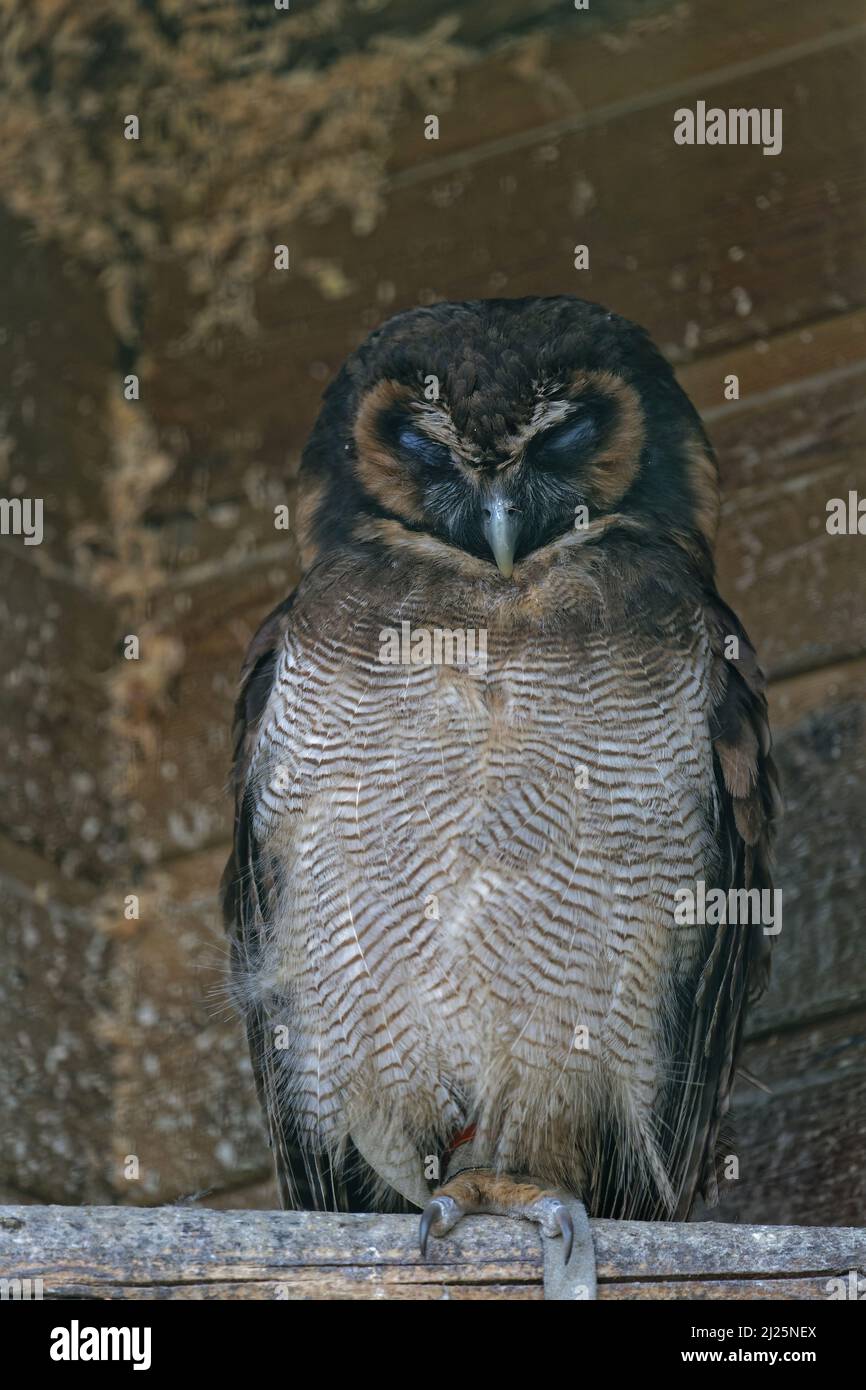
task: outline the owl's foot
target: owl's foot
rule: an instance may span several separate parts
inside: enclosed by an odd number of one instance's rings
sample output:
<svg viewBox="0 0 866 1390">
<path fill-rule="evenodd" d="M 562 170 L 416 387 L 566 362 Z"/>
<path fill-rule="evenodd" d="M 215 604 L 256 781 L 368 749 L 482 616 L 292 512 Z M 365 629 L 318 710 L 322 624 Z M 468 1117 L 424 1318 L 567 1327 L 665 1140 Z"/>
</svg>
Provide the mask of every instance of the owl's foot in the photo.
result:
<svg viewBox="0 0 866 1390">
<path fill-rule="evenodd" d="M 563 1196 L 554 1190 L 544 1189 L 530 1180 L 481 1168 L 471 1168 L 459 1172 L 436 1191 L 422 1213 L 419 1232 L 421 1255 L 425 1257 L 430 1234 L 440 1237 L 451 1231 L 466 1214 L 487 1214 L 517 1217 L 536 1222 L 546 1236 L 562 1236 L 564 1243 L 564 1263 L 569 1263 L 574 1237 L 574 1227 L 571 1213 Z"/>
</svg>

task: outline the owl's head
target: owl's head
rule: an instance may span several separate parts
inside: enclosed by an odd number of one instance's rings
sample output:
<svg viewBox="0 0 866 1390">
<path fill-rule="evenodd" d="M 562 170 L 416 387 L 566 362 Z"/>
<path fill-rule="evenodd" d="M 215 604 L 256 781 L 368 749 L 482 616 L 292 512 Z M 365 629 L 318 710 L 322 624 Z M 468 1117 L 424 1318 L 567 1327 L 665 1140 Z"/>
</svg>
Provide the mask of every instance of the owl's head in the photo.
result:
<svg viewBox="0 0 866 1390">
<path fill-rule="evenodd" d="M 709 553 L 719 512 L 716 464 L 697 415 L 666 362 L 642 329 L 596 304 L 566 296 L 444 303 L 399 314 L 372 333 L 351 357 L 325 395 L 323 408 L 304 455 L 301 480 L 304 563 L 337 545 L 379 543 L 430 551 L 436 544 L 494 565 L 506 580 L 523 559 L 607 518 Z"/>
</svg>

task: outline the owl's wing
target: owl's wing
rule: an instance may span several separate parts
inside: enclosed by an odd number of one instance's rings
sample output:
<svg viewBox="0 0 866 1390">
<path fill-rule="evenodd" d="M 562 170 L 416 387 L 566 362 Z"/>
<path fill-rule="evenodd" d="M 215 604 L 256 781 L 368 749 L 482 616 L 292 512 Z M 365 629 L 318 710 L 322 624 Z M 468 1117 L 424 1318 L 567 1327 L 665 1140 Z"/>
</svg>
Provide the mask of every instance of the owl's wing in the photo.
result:
<svg viewBox="0 0 866 1390">
<path fill-rule="evenodd" d="M 266 1117 L 282 1205 L 291 1209 L 364 1210 L 367 1205 L 362 1185 L 364 1165 L 354 1154 L 343 1170 L 348 1176 L 336 1176 L 324 1156 L 306 1146 L 292 1124 L 291 1108 L 286 1104 L 285 1053 L 278 1071 L 273 1020 L 268 1016 L 261 997 L 248 986 L 260 973 L 266 925 L 272 918 L 276 896 L 275 867 L 257 845 L 247 787 L 247 776 L 261 721 L 272 689 L 278 654 L 291 624 L 293 595 L 269 614 L 253 639 L 242 667 L 239 693 L 235 707 L 233 781 L 235 808 L 233 847 L 221 880 L 221 899 L 226 930 L 229 938 L 233 989 L 245 1023 L 259 1098 Z M 291 1017 L 290 1004 L 285 1000 L 286 1016 Z"/>
<path fill-rule="evenodd" d="M 688 1021 L 687 1068 L 669 1085 L 661 1112 L 668 1144 L 674 1191 L 681 1196 L 675 1216 L 686 1218 L 699 1191 L 711 1205 L 717 1200 L 717 1147 L 722 1122 L 729 1109 L 739 1054 L 746 1004 L 762 994 L 769 976 L 769 939 L 760 924 L 707 927 L 706 954 L 697 982 L 691 981 L 679 1015 Z M 764 680 L 748 637 L 733 612 L 712 591 L 704 607 L 713 654 L 709 677 L 713 700 L 710 726 L 719 812 L 717 831 L 721 865 L 716 886 L 723 888 L 772 890 L 770 853 L 774 818 L 780 807 L 777 778 L 772 758 Z M 740 650 L 736 659 L 729 659 L 725 642 L 735 636 Z"/>
</svg>

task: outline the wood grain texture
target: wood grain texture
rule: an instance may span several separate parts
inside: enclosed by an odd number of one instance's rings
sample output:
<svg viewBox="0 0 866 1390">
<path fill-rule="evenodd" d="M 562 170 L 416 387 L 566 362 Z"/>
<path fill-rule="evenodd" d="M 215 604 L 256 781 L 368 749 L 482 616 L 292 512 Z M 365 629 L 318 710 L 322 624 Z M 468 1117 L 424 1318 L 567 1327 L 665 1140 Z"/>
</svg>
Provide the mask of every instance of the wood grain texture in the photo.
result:
<svg viewBox="0 0 866 1390">
<path fill-rule="evenodd" d="M 863 1117 L 866 1112 L 866 1010 L 861 1009 L 823 1021 L 804 1018 L 800 1026 L 751 1038 L 744 1051 L 743 1066 L 762 1083 L 759 1090 L 742 1078 L 736 1091 L 728 1151 L 739 1159 L 739 1177 L 722 1185 L 722 1203 L 710 1214 L 713 1220 L 747 1222 L 768 1217 L 814 1226 L 862 1219 L 866 1206 L 866 1179 L 863 1162 Z"/>
<path fill-rule="evenodd" d="M 0 1207 L 0 1278 L 43 1278 L 45 1298 L 276 1299 L 489 1299 L 541 1298 L 542 1254 L 540 1237 L 528 1223 L 490 1218 L 468 1218 L 445 1240 L 433 1243 L 425 1262 L 417 1254 L 417 1218 L 278 1212 L 219 1212 L 176 1207 L 147 1210 L 128 1208 Z M 828 1298 L 827 1281 L 866 1264 L 866 1232 L 861 1230 L 593 1221 L 600 1298 Z"/>
<path fill-rule="evenodd" d="M 864 17 L 856 0 L 830 0 L 818 9 L 810 5 L 779 6 L 774 0 L 731 0 L 723 7 L 674 3 L 626 5 L 618 3 L 573 15 L 564 6 L 549 13 L 549 23 L 511 38 L 499 26 L 496 43 L 479 48 L 475 60 L 455 74 L 455 93 L 443 111 L 438 141 L 424 139 L 422 114 L 408 113 L 388 167 L 395 184 L 453 170 L 496 148 L 514 148 L 660 101 L 664 97 L 686 101 L 691 92 L 709 99 L 713 86 L 731 75 L 784 61 L 804 48 L 815 49 L 834 43 L 837 33 L 859 25 Z M 455 37 L 459 41 L 470 38 L 465 22 L 477 7 L 465 7 Z M 491 18 L 497 7 L 483 6 Z"/>
<path fill-rule="evenodd" d="M 323 310 L 306 313 L 293 294 L 315 356 L 328 321 L 332 352 L 340 326 L 355 309 L 370 314 L 379 285 L 389 285 L 394 309 L 428 296 L 459 299 L 481 294 L 520 295 L 572 291 L 600 301 L 649 326 L 664 350 L 675 360 L 776 332 L 863 304 L 864 282 L 857 245 L 864 214 L 863 148 L 864 115 L 858 95 L 865 45 L 849 38 L 837 50 L 811 54 L 713 87 L 707 94 L 716 105 L 782 108 L 786 143 L 780 155 L 767 159 L 757 147 L 678 147 L 673 140 L 673 113 L 681 101 L 664 96 L 654 105 L 525 148 L 495 152 L 460 170 L 396 188 L 389 200 L 387 222 L 375 235 L 353 245 L 345 220 L 336 218 L 311 238 L 299 229 L 296 253 L 338 260 L 355 289 Z M 266 338 L 286 322 L 288 286 L 273 275 L 263 284 L 257 301 Z M 574 244 L 590 246 L 590 270 L 573 269 Z"/>
<path fill-rule="evenodd" d="M 717 556 L 721 589 L 735 608 L 743 613 L 767 674 L 773 679 L 860 654 L 866 645 L 866 618 L 862 602 L 861 535 L 830 535 L 827 531 L 827 504 L 831 498 L 847 498 L 850 491 L 866 494 L 864 383 L 866 379 L 866 362 L 854 368 L 799 378 L 780 391 L 771 390 L 740 410 L 722 414 L 709 425 L 719 454 L 723 499 Z"/>
</svg>

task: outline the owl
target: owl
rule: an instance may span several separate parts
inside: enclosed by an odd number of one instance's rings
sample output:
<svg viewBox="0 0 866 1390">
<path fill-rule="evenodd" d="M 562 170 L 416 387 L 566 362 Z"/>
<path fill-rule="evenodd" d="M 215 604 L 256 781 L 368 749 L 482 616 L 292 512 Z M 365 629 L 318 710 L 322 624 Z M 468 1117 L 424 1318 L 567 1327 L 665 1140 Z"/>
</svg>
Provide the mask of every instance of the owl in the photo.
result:
<svg viewBox="0 0 866 1390">
<path fill-rule="evenodd" d="M 716 890 L 748 907 L 770 886 L 770 841 L 777 796 L 762 677 L 744 628 L 716 592 L 712 551 L 719 507 L 716 462 L 698 416 L 663 358 L 642 329 L 596 304 L 568 296 L 445 303 L 396 315 L 368 337 L 330 385 L 301 463 L 298 518 L 303 574 L 295 591 L 262 624 L 245 659 L 236 714 L 234 847 L 222 882 L 235 998 L 244 1017 L 284 1205 L 311 1210 L 421 1210 L 421 1248 L 472 1211 L 524 1216 L 572 1244 L 571 1198 L 596 1217 L 685 1220 L 698 1194 L 717 1199 L 717 1155 L 737 1064 L 746 1007 L 766 982 L 769 937 L 756 912 L 725 920 L 677 909 Z"/>
</svg>

